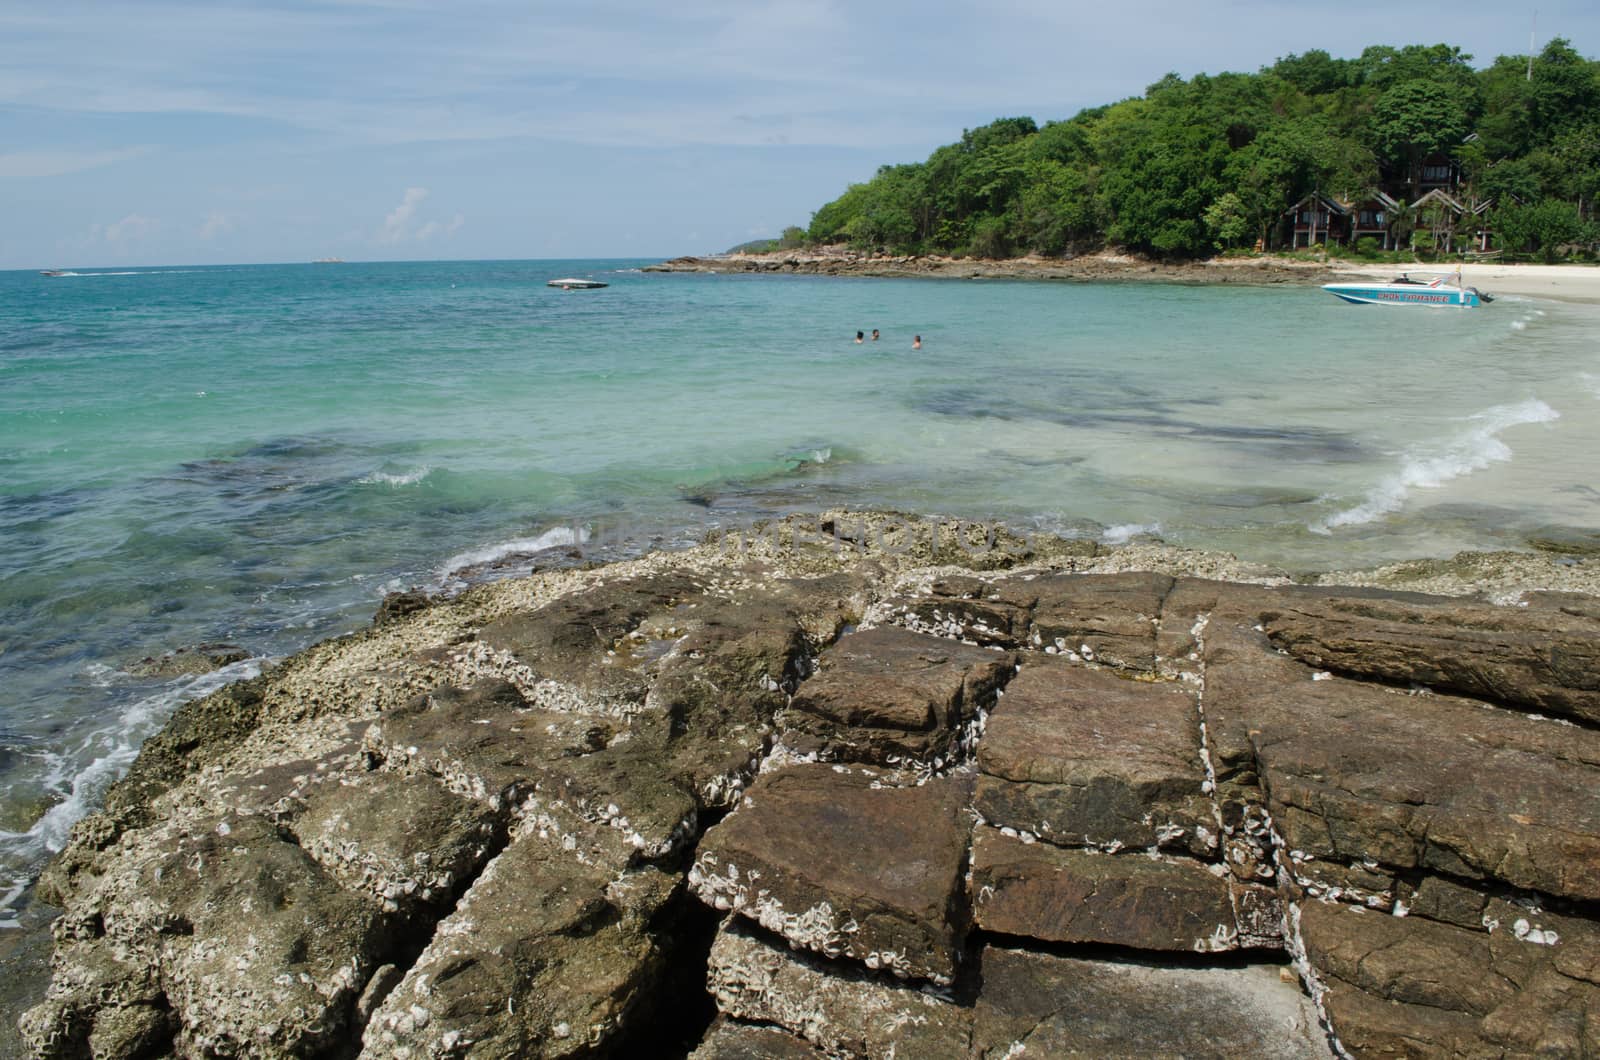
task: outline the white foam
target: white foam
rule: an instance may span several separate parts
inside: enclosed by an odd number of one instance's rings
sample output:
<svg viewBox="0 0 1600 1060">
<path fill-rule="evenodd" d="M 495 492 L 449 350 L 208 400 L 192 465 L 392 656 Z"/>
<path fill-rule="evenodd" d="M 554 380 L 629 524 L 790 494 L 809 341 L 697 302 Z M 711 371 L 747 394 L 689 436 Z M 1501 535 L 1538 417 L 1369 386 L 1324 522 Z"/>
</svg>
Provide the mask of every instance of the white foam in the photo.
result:
<svg viewBox="0 0 1600 1060">
<path fill-rule="evenodd" d="M 1109 544 L 1122 544 L 1126 543 L 1136 536 L 1147 534 L 1158 535 L 1163 531 L 1159 521 L 1147 524 L 1122 524 L 1113 526 L 1106 529 L 1100 537 L 1103 542 Z"/>
<path fill-rule="evenodd" d="M 250 659 L 173 684 L 123 710 L 114 724 L 90 732 L 74 750 L 44 754 L 48 764 L 41 782 L 44 788 L 62 797 L 24 833 L 0 829 L 0 928 L 17 926 L 14 918 L 2 917 L 32 881 L 43 860 L 64 846 L 72 825 L 99 805 L 107 789 L 130 767 L 144 741 L 158 729 L 181 703 L 204 696 L 232 682 L 258 676 L 266 657 Z"/>
<path fill-rule="evenodd" d="M 440 582 L 454 581 L 458 572 L 470 568 L 490 564 L 512 556 L 533 554 L 556 548 L 576 545 L 589 541 L 591 534 L 587 528 L 560 526 L 548 530 L 536 537 L 517 539 L 475 550 L 460 553 L 448 559 L 439 572 Z"/>
<path fill-rule="evenodd" d="M 374 471 L 358 480 L 358 484 L 368 485 L 385 484 L 396 488 L 414 485 L 424 480 L 433 470 L 432 465 L 424 465 L 409 471 L 397 473 Z"/>
<path fill-rule="evenodd" d="M 1368 493 L 1364 501 L 1309 527 L 1314 533 L 1328 534 L 1336 527 L 1366 524 L 1401 509 L 1414 489 L 1436 489 L 1455 479 L 1511 459 L 1513 451 L 1498 436 L 1510 427 L 1528 424 L 1553 422 L 1561 414 L 1539 399 L 1529 399 L 1519 403 L 1493 407 L 1471 417 L 1472 426 L 1437 447 L 1411 451 L 1404 455 L 1398 472 L 1386 477 Z"/>
</svg>

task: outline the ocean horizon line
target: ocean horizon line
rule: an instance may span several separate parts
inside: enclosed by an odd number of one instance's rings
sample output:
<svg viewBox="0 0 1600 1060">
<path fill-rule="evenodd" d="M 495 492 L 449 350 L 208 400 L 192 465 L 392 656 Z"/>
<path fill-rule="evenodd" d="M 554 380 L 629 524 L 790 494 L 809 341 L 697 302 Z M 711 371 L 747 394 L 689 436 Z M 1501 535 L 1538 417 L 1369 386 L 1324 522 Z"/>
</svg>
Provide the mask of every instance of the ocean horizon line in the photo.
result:
<svg viewBox="0 0 1600 1060">
<path fill-rule="evenodd" d="M 317 264 L 384 265 L 490 264 L 503 263 L 652 261 L 663 260 L 682 255 L 665 254 L 661 255 L 599 255 L 522 258 L 436 258 L 414 259 L 353 259 L 321 260 L 313 258 L 273 261 L 196 263 L 192 262 L 79 264 L 26 266 L 10 266 L 0 269 L 0 273 L 37 273 L 47 269 L 75 270 L 80 269 L 106 270 L 195 269 L 274 267 Z"/>
</svg>

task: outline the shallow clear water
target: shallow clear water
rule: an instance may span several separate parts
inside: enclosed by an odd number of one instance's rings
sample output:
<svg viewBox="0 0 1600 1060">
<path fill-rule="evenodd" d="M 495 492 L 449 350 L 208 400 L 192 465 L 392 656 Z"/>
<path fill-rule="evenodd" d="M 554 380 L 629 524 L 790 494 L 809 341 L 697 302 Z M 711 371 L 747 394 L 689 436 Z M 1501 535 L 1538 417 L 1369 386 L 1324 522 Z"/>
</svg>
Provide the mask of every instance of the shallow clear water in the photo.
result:
<svg viewBox="0 0 1600 1060">
<path fill-rule="evenodd" d="M 1600 309 L 1503 298 L 1479 312 L 1355 307 L 1308 289 L 643 274 L 629 261 L 313 265 L 131 270 L 61 277 L 0 272 L 0 881 L 25 878 L 180 699 L 250 670 L 249 662 L 198 683 L 134 679 L 127 661 L 198 641 L 233 641 L 267 657 L 366 621 L 386 588 L 452 585 L 463 568 L 597 534 L 625 549 L 697 540 L 707 527 L 845 503 L 1008 520 L 1116 540 L 1138 531 L 1297 568 L 1322 568 L 1512 545 L 1541 523 L 1600 526 L 1591 456 L 1600 451 Z M 591 274 L 612 284 L 592 293 L 547 289 L 545 279 Z M 856 329 L 884 337 L 856 346 Z"/>
</svg>

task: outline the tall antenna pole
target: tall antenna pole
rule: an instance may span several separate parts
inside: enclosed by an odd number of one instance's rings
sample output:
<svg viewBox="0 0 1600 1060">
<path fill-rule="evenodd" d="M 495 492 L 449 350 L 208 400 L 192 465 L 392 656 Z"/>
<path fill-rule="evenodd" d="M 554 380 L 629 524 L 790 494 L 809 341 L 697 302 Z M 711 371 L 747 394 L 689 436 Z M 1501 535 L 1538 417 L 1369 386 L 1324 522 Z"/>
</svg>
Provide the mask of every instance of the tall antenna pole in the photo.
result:
<svg viewBox="0 0 1600 1060">
<path fill-rule="evenodd" d="M 1530 31 L 1530 41 L 1528 58 L 1527 77 L 1527 81 L 1531 82 L 1535 47 L 1537 16 L 1536 8 L 1533 13 Z"/>
</svg>

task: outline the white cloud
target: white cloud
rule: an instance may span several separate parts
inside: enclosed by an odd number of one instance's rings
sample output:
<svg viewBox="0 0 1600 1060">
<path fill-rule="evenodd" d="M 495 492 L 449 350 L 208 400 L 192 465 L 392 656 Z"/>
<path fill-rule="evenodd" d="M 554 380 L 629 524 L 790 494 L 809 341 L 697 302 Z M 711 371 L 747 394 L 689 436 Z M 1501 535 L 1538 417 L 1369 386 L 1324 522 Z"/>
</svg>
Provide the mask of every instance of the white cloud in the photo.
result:
<svg viewBox="0 0 1600 1060">
<path fill-rule="evenodd" d="M 428 188 L 412 187 L 406 190 L 402 200 L 387 216 L 377 235 L 378 240 L 383 243 L 398 243 L 408 238 L 410 223 L 418 207 L 429 194 Z"/>
<path fill-rule="evenodd" d="M 135 242 L 152 233 L 159 227 L 159 222 L 155 219 L 140 214 L 134 213 L 104 227 L 100 234 L 106 243 L 119 245 Z"/>
<path fill-rule="evenodd" d="M 29 150 L 0 153 L 0 177 L 44 177 L 57 176 L 100 167 L 140 156 L 152 150 L 145 145 L 125 148 L 95 151 L 51 150 Z"/>
<path fill-rule="evenodd" d="M 464 222 L 464 216 L 458 212 L 449 222 L 444 224 L 434 221 L 429 221 L 423 224 L 417 231 L 415 237 L 417 241 L 425 241 L 437 237 L 447 238 L 460 229 Z"/>
<path fill-rule="evenodd" d="M 211 240 L 218 236 L 232 231 L 235 226 L 232 216 L 220 211 L 211 211 L 199 229 L 199 237 L 203 240 Z"/>
</svg>

